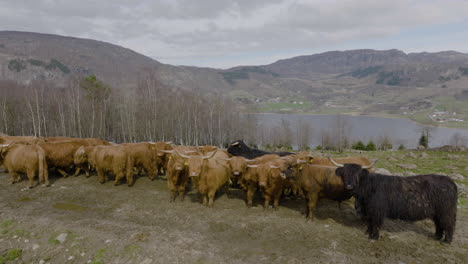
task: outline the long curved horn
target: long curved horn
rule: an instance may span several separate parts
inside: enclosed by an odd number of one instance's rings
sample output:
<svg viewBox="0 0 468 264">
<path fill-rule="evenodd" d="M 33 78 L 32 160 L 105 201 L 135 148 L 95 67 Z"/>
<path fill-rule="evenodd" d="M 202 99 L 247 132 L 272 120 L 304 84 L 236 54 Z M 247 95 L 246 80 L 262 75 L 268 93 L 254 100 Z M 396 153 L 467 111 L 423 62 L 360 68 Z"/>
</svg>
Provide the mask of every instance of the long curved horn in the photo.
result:
<svg viewBox="0 0 468 264">
<path fill-rule="evenodd" d="M 239 143 L 241 142 L 235 142 L 230 145 L 233 146 L 240 144 Z"/>
<path fill-rule="evenodd" d="M 161 152 L 168 154 L 173 154 L 174 152 L 174 150 L 158 150 Z"/>
<path fill-rule="evenodd" d="M 304 164 L 308 162 L 306 160 L 298 159 L 296 161 L 297 164 Z"/>
<path fill-rule="evenodd" d="M 252 168 L 256 168 L 260 165 L 247 165 L 247 167 Z"/>
<path fill-rule="evenodd" d="M 188 150 L 190 151 L 185 151 L 186 154 L 191 153 L 195 153 L 199 151 L 192 150 Z"/>
<path fill-rule="evenodd" d="M 247 159 L 243 157 L 244 161 L 248 163 L 249 162 L 254 162 L 257 160 L 251 159 Z"/>
<path fill-rule="evenodd" d="M 181 157 L 184 158 L 189 159 L 190 157 L 190 156 L 179 153 L 176 149 L 174 149 L 175 153 Z"/>
<path fill-rule="evenodd" d="M 215 155 L 218 150 L 217 148 L 210 156 L 203 156 L 203 159 L 210 159 Z"/>
<path fill-rule="evenodd" d="M 165 142 L 165 143 L 169 145 L 173 143 L 173 141 L 169 141 Z"/>
<path fill-rule="evenodd" d="M 269 165 L 270 168 L 279 169 L 280 167 L 279 166 Z"/>
<path fill-rule="evenodd" d="M 376 159 L 371 165 L 367 166 L 362 166 L 362 169 L 370 169 L 371 168 L 377 163 L 378 159 Z"/>
<path fill-rule="evenodd" d="M 342 164 L 340 164 L 336 162 L 330 157 L 327 158 L 336 166 L 339 167 L 344 167 L 344 165 Z"/>
</svg>

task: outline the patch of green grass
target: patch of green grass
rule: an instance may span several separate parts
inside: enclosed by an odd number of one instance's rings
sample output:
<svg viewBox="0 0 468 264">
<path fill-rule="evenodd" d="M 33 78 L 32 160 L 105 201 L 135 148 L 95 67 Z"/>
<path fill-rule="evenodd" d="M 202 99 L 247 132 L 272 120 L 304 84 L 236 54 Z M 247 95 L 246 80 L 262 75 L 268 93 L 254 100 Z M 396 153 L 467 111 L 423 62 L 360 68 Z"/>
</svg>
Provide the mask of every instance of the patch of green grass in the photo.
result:
<svg viewBox="0 0 468 264">
<path fill-rule="evenodd" d="M 138 245 L 130 244 L 132 245 L 127 245 L 124 249 L 124 254 L 128 255 L 132 255 L 133 256 L 137 254 L 140 250 L 140 247 Z"/>
<path fill-rule="evenodd" d="M 12 261 L 21 258 L 22 254 L 22 249 L 9 249 L 5 255 L 4 258 L 6 261 Z"/>
<path fill-rule="evenodd" d="M 61 242 L 56 239 L 56 236 L 52 236 L 54 237 L 49 238 L 48 243 L 54 245 L 59 245 L 60 243 Z"/>
<path fill-rule="evenodd" d="M 24 197 L 20 197 L 20 198 L 16 200 L 19 202 L 27 202 L 35 200 L 36 199 L 28 197 L 26 196 L 22 196 Z"/>
<path fill-rule="evenodd" d="M 91 263 L 94 264 L 104 264 L 104 259 L 106 251 L 105 249 L 99 249 L 95 254 L 93 259 Z"/>
<path fill-rule="evenodd" d="M 53 206 L 54 208 L 62 210 L 65 210 L 79 212 L 83 212 L 89 209 L 89 208 L 78 205 L 70 203 L 55 203 Z"/>
<path fill-rule="evenodd" d="M 30 237 L 31 232 L 23 229 L 14 229 L 11 233 L 11 235 L 17 235 L 17 236 L 26 238 Z"/>
<path fill-rule="evenodd" d="M 15 221 L 13 220 L 6 220 L 1 223 L 0 224 L 0 228 L 8 228 L 14 225 L 15 223 Z"/>
<path fill-rule="evenodd" d="M 295 103 L 297 104 L 285 102 L 277 102 L 279 103 L 271 102 L 263 103 L 259 104 L 259 108 L 261 112 L 269 112 L 288 111 L 285 109 L 293 110 L 291 111 L 298 110 L 304 110 L 308 109 L 312 106 L 312 102 L 303 101 L 303 104 Z"/>
</svg>

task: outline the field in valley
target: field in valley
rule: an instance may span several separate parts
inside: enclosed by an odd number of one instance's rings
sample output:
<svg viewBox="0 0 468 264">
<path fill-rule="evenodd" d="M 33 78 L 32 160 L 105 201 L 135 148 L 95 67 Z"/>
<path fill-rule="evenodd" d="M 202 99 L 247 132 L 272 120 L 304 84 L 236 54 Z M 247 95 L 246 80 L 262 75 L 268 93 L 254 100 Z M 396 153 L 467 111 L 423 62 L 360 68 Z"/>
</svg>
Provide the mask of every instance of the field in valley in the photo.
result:
<svg viewBox="0 0 468 264">
<path fill-rule="evenodd" d="M 353 201 L 347 201 L 340 210 L 336 202 L 321 199 L 316 210 L 316 219 L 307 223 L 303 214 L 305 201 L 301 199 L 282 199 L 279 210 L 263 209 L 260 194 L 255 201 L 257 205 L 249 209 L 245 207 L 241 190 L 231 188 L 228 194 L 220 193 L 213 209 L 201 206 L 196 190 L 191 190 L 185 200 L 170 203 L 166 180 L 162 177 L 154 181 L 140 176 L 133 187 L 115 186 L 110 182 L 100 185 L 95 174 L 89 178 L 83 176 L 64 178 L 52 175 L 52 187 L 38 186 L 28 191 L 26 181 L 10 186 L 7 173 L 0 172 L 0 263 L 235 263 L 465 263 L 468 258 L 468 201 L 467 197 L 468 175 L 468 153 L 400 151 L 366 153 L 370 157 L 379 159 L 377 167 L 401 174 L 406 174 L 434 172 L 447 174 L 454 178 L 459 186 L 459 198 L 457 225 L 453 243 L 449 245 L 433 240 L 434 224 L 428 220 L 414 223 L 386 220 L 379 241 L 369 241 L 365 232 L 366 226 L 356 217 L 353 207 Z M 405 165 L 415 165 L 411 169 L 404 169 Z M 356 153 L 346 153 L 340 155 L 363 155 Z"/>
</svg>

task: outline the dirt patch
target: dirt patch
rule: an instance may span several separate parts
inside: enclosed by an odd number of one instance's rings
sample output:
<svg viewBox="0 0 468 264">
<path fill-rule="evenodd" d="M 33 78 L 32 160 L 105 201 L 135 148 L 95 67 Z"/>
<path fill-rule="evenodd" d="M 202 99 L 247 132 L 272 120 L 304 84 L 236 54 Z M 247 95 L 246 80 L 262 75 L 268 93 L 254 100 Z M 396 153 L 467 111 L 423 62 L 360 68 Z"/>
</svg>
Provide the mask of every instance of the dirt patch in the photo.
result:
<svg viewBox="0 0 468 264">
<path fill-rule="evenodd" d="M 36 187 L 30 190 L 24 190 L 28 182 L 10 185 L 6 174 L 0 172 L 0 255 L 5 257 L 7 252 L 19 252 L 17 263 L 39 263 L 41 259 L 49 263 L 253 263 L 464 263 L 468 257 L 468 204 L 462 204 L 458 210 L 457 225 L 453 242 L 450 246 L 432 239 L 434 228 L 432 221 L 421 221 L 414 223 L 386 220 L 381 233 L 381 240 L 369 241 L 365 233 L 365 226 L 355 215 L 352 201 L 344 202 L 340 211 L 336 202 L 325 200 L 319 202 L 314 221 L 307 222 L 302 213 L 305 201 L 299 199 L 281 199 L 280 210 L 262 209 L 259 194 L 255 200 L 255 206 L 249 209 L 245 207 L 242 190 L 231 189 L 228 195 L 220 193 L 212 209 L 200 205 L 197 191 L 191 190 L 183 202 L 170 203 L 167 182 L 162 179 L 151 181 L 145 177 L 138 178 L 133 187 L 115 186 L 111 183 L 99 184 L 95 175 L 89 178 L 83 176 L 53 179 L 55 184 L 50 187 Z"/>
</svg>

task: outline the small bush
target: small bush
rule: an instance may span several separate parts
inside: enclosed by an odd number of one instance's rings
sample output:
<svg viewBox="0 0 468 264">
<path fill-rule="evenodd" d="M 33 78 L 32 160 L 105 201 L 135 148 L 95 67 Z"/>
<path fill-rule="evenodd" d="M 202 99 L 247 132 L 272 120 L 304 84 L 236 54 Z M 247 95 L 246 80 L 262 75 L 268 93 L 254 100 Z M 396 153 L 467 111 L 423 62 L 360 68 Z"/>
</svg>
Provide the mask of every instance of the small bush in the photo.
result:
<svg viewBox="0 0 468 264">
<path fill-rule="evenodd" d="M 371 140 L 370 140 L 367 145 L 365 150 L 370 151 L 375 151 L 376 149 L 376 147 L 373 141 Z"/>
<path fill-rule="evenodd" d="M 402 144 L 400 144 L 398 148 L 398 150 L 405 150 L 405 146 Z"/>
<path fill-rule="evenodd" d="M 367 150 L 366 145 L 365 147 L 364 143 L 360 140 L 357 142 L 353 145 L 352 144 L 352 149 L 359 150 Z"/>
<path fill-rule="evenodd" d="M 24 62 L 20 60 L 10 60 L 8 66 L 8 68 L 9 70 L 19 72 L 27 68 Z"/>
</svg>

